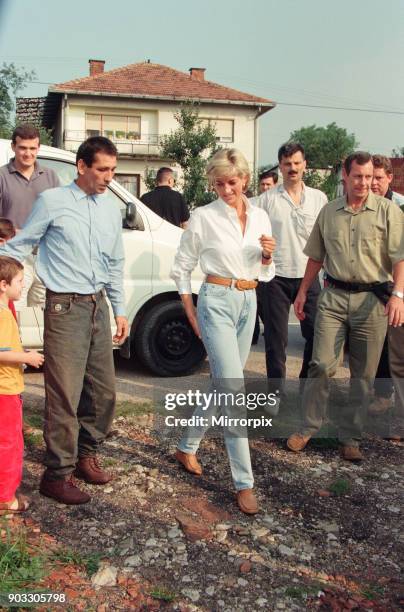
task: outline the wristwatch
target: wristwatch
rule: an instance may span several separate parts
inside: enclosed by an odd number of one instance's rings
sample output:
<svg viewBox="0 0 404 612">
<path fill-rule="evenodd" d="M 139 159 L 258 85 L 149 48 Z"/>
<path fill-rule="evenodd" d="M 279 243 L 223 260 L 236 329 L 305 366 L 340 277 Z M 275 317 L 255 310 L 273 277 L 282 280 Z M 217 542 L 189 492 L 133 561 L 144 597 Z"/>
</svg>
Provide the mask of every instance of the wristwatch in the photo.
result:
<svg viewBox="0 0 404 612">
<path fill-rule="evenodd" d="M 393 290 L 392 292 L 392 296 L 395 296 L 401 299 L 404 299 L 404 293 L 400 291 L 396 290 Z"/>
<path fill-rule="evenodd" d="M 268 256 L 264 255 L 263 251 L 262 253 L 262 259 L 263 259 L 267 261 L 271 261 L 272 259 L 272 255 Z"/>
</svg>

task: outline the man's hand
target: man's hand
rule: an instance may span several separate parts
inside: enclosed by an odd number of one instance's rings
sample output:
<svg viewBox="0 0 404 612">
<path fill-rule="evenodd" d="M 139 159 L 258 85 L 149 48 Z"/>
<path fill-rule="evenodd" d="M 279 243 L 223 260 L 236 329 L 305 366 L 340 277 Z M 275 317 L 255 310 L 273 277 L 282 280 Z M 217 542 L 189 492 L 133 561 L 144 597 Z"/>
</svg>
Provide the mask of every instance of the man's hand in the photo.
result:
<svg viewBox="0 0 404 612">
<path fill-rule="evenodd" d="M 35 368 L 39 368 L 44 362 L 44 355 L 34 350 L 29 350 L 27 351 L 26 352 L 25 363 L 30 366 Z"/>
<path fill-rule="evenodd" d="M 123 316 L 116 316 L 115 319 L 117 327 L 115 335 L 113 337 L 113 342 L 120 345 L 124 343 L 124 342 L 128 336 L 129 331 L 129 327 L 127 318 Z"/>
<path fill-rule="evenodd" d="M 404 323 L 404 300 L 396 296 L 391 296 L 385 308 L 385 313 L 388 317 L 388 324 L 394 327 L 397 327 Z"/>
<path fill-rule="evenodd" d="M 295 314 L 298 319 L 298 320 L 302 321 L 304 320 L 306 316 L 304 312 L 304 306 L 306 302 L 307 296 L 306 292 L 300 291 L 299 291 L 296 297 L 296 299 L 294 303 L 294 310 Z"/>
<path fill-rule="evenodd" d="M 276 241 L 273 237 L 265 235 L 261 235 L 259 239 L 259 241 L 263 251 L 263 255 L 267 257 L 271 257 L 273 252 L 274 252 L 276 245 Z"/>
</svg>

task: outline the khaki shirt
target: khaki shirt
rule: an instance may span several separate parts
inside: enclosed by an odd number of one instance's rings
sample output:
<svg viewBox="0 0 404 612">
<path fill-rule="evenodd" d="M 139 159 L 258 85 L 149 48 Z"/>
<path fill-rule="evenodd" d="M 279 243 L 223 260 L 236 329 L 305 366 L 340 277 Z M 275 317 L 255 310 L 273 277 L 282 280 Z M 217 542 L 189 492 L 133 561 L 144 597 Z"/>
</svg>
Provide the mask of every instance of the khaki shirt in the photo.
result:
<svg viewBox="0 0 404 612">
<path fill-rule="evenodd" d="M 324 263 L 325 271 L 334 278 L 346 282 L 371 283 L 392 280 L 392 265 L 404 259 L 404 216 L 400 209 L 388 200 L 370 192 L 365 203 L 359 211 L 354 211 L 347 203 L 345 196 L 337 199 L 324 206 L 320 212 L 304 250 L 305 254 L 313 260 Z"/>
</svg>

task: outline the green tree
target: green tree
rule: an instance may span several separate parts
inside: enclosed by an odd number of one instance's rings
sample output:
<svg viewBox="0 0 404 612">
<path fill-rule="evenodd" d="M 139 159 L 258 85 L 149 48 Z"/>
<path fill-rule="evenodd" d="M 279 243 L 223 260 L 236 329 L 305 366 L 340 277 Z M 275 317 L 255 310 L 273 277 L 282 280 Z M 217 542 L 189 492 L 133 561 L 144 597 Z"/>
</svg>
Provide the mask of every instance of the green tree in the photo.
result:
<svg viewBox="0 0 404 612">
<path fill-rule="evenodd" d="M 392 151 L 391 156 L 395 158 L 402 157 L 404 157 L 404 147 L 397 147 L 399 148 L 394 148 Z"/>
<path fill-rule="evenodd" d="M 189 206 L 194 207 L 206 204 L 214 199 L 215 195 L 209 192 L 205 171 L 207 160 L 217 149 L 216 132 L 214 127 L 206 124 L 200 119 L 197 105 L 193 103 L 188 103 L 181 106 L 175 117 L 179 125 L 178 129 L 162 137 L 160 141 L 160 148 L 161 156 L 177 162 L 183 170 L 183 195 Z"/>
<path fill-rule="evenodd" d="M 307 162 L 309 168 L 306 174 L 305 179 L 306 184 L 322 190 L 326 193 L 329 199 L 334 199 L 338 182 L 338 172 L 345 157 L 354 151 L 358 144 L 354 134 L 349 134 L 346 129 L 339 126 L 334 122 L 324 127 L 319 127 L 315 125 L 300 128 L 291 133 L 290 140 L 301 143 L 305 149 Z M 329 170 L 326 175 L 318 170 Z"/>
<path fill-rule="evenodd" d="M 12 63 L 8 64 L 4 63 L 0 69 L 0 137 L 10 138 L 14 125 L 15 98 L 18 92 L 36 77 L 34 71 L 27 71 L 23 68 L 18 68 Z"/>
</svg>

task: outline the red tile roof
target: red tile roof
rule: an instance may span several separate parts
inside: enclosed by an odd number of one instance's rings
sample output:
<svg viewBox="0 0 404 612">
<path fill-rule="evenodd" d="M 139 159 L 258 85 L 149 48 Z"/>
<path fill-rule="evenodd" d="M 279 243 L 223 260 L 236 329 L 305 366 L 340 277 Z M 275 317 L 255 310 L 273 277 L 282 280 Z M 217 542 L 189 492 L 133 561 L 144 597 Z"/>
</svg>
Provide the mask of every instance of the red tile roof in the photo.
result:
<svg viewBox="0 0 404 612">
<path fill-rule="evenodd" d="M 162 99 L 194 99 L 198 100 L 248 104 L 255 106 L 264 106 L 271 107 L 276 105 L 270 100 L 245 93 L 205 80 L 199 80 L 185 73 L 160 64 L 142 62 L 115 69 L 98 74 L 57 84 L 49 88 L 49 92 L 75 92 L 108 95 L 107 94 Z"/>
</svg>

